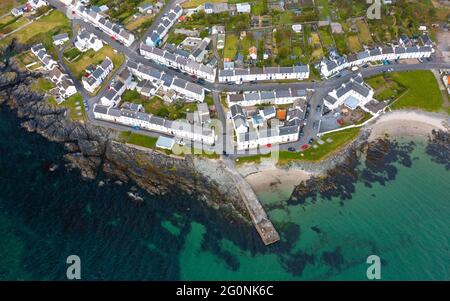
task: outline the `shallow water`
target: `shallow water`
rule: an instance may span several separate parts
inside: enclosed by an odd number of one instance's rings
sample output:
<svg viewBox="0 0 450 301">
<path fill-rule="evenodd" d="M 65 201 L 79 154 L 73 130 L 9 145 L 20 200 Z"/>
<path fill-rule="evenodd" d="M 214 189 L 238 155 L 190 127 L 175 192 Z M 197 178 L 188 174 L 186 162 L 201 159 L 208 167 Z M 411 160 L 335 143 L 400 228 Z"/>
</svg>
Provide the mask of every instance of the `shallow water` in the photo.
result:
<svg viewBox="0 0 450 301">
<path fill-rule="evenodd" d="M 97 181 L 80 181 L 79 172 L 64 170 L 62 158 L 64 151 L 61 145 L 48 141 L 36 134 L 30 134 L 21 129 L 15 115 L 4 108 L 0 112 L 0 266 L 0 279 L 65 279 L 67 255 L 76 254 L 81 258 L 82 279 L 214 280 L 223 279 L 287 280 L 292 279 L 345 279 L 366 280 L 366 257 L 374 253 L 382 258 L 382 279 L 450 279 L 450 226 L 450 191 L 449 172 L 441 165 L 434 163 L 424 151 L 425 142 L 416 142 L 411 169 L 399 164 L 395 180 L 382 185 L 374 183 L 372 189 L 361 183 L 356 183 L 356 190 L 351 199 L 343 202 L 339 199 L 308 201 L 303 205 L 286 203 L 290 193 L 288 187 L 259 194 L 282 238 L 281 242 L 269 247 L 263 246 L 255 230 L 249 226 L 229 222 L 193 198 L 177 193 L 163 198 L 153 197 L 138 191 L 145 198 L 143 203 L 135 203 L 126 195 L 133 184 L 117 185 L 101 176 Z M 60 164 L 55 173 L 47 170 L 52 163 Z M 108 181 L 104 187 L 97 187 L 100 180 Z"/>
</svg>

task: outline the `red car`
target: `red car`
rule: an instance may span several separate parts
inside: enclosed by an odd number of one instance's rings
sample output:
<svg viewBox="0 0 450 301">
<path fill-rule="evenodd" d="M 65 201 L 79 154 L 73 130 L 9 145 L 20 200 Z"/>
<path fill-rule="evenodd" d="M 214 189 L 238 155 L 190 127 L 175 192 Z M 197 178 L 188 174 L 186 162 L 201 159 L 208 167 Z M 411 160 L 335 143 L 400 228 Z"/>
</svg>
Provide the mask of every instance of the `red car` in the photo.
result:
<svg viewBox="0 0 450 301">
<path fill-rule="evenodd" d="M 304 144 L 301 148 L 303 150 L 305 150 L 309 148 L 309 145 L 308 144 Z"/>
</svg>

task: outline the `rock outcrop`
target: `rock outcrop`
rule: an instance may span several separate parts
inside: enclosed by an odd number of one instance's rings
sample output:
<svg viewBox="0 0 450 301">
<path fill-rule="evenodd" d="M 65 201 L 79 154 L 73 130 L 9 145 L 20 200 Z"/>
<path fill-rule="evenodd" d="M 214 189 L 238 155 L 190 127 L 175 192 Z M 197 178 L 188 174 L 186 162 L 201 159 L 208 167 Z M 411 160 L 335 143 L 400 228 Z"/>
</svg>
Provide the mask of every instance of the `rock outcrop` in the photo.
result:
<svg viewBox="0 0 450 301">
<path fill-rule="evenodd" d="M 67 154 L 63 157 L 67 160 L 66 168 L 79 168 L 84 179 L 94 179 L 100 171 L 123 182 L 132 180 L 151 194 L 160 195 L 178 191 L 195 196 L 206 204 L 220 210 L 229 216 L 247 222 L 251 221 L 239 194 L 234 192 L 235 188 L 232 182 L 220 181 L 212 176 L 220 166 L 214 161 L 187 156 L 183 158 L 165 155 L 156 151 L 139 149 L 113 141 L 110 137 L 112 132 L 107 129 L 93 125 L 88 122 L 73 122 L 67 118 L 67 112 L 66 108 L 49 105 L 44 96 L 30 90 L 30 86 L 41 74 L 20 70 L 7 58 L 0 66 L 0 104 L 5 103 L 23 120 L 22 126 L 29 131 L 38 133 L 50 140 L 63 143 Z M 204 167 L 200 172 L 194 161 L 200 162 L 200 167 L 208 166 L 212 169 L 208 172 Z M 6 51 L 15 51 L 13 47 Z M 209 161 L 202 165 L 202 160 Z"/>
</svg>

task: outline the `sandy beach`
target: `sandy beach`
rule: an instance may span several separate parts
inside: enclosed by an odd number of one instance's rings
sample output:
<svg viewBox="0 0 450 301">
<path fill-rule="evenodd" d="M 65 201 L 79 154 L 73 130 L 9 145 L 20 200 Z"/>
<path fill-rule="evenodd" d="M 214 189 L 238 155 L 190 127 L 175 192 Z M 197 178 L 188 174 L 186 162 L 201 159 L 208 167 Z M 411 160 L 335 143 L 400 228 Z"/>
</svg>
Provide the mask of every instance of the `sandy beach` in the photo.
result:
<svg viewBox="0 0 450 301">
<path fill-rule="evenodd" d="M 448 116 L 440 114 L 415 111 L 394 111 L 381 116 L 372 124 L 367 126 L 372 130 L 368 140 L 376 139 L 380 137 L 386 137 L 387 134 L 390 137 L 415 137 L 419 136 L 426 137 L 430 134 L 433 129 L 442 130 L 448 130 Z"/>
<path fill-rule="evenodd" d="M 251 186 L 255 192 L 265 191 L 272 190 L 276 190 L 283 186 L 283 188 L 292 187 L 292 189 L 302 181 L 307 180 L 311 175 L 310 173 L 300 170 L 295 169 L 291 169 L 287 170 L 274 167 L 267 169 L 249 175 L 245 178 Z"/>
<path fill-rule="evenodd" d="M 404 111 L 396 111 L 387 113 L 381 116 L 373 122 L 365 126 L 362 131 L 370 131 L 369 141 L 382 137 L 427 137 L 433 129 L 442 130 L 448 130 L 449 117 L 442 114 L 406 110 Z M 306 180 L 313 175 L 319 173 L 320 167 L 322 163 L 317 163 L 317 172 L 300 170 L 299 165 L 286 169 L 279 168 L 274 165 L 269 166 L 259 165 L 252 165 L 240 168 L 240 171 L 251 186 L 255 192 L 274 191 L 284 189 L 292 189 L 302 181 Z M 311 164 L 308 164 L 309 171 Z"/>
</svg>

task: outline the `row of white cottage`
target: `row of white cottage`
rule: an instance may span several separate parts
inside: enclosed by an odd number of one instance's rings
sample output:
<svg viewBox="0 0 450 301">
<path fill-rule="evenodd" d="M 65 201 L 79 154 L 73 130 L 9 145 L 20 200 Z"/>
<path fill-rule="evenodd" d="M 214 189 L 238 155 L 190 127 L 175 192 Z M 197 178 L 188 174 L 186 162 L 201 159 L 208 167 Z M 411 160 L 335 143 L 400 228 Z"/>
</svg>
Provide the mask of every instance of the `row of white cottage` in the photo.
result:
<svg viewBox="0 0 450 301">
<path fill-rule="evenodd" d="M 256 130 L 248 131 L 248 125 L 246 121 L 246 115 L 241 105 L 235 104 L 230 107 L 230 114 L 235 128 L 237 139 L 236 145 L 238 150 L 254 149 L 263 146 L 270 146 L 273 144 L 279 144 L 293 142 L 299 139 L 301 111 L 298 109 L 294 109 L 290 110 L 295 114 L 288 114 L 286 121 L 282 126 L 272 125 L 272 128 L 263 127 Z M 274 114 L 272 116 L 276 115 L 273 109 Z"/>
<path fill-rule="evenodd" d="M 398 46 L 394 47 L 378 47 L 371 50 L 366 50 L 355 54 L 351 54 L 346 57 L 339 57 L 335 59 L 323 59 L 320 64 L 320 70 L 322 77 L 327 78 L 336 74 L 344 69 L 363 65 L 370 62 L 389 60 L 423 58 L 430 57 L 434 51 L 433 47 L 429 46 L 413 46 L 409 47 Z"/>
<path fill-rule="evenodd" d="M 351 110 L 355 110 L 358 106 L 364 110 L 374 115 L 376 115 L 383 111 L 387 105 L 385 102 L 380 102 L 374 99 L 374 90 L 369 86 L 365 84 L 360 73 L 359 75 L 351 79 L 347 82 L 343 84 L 338 88 L 331 91 L 329 93 L 324 99 L 324 103 L 329 109 L 334 110 L 343 105 Z"/>
<path fill-rule="evenodd" d="M 83 76 L 82 81 L 84 87 L 88 92 L 93 93 L 101 85 L 103 80 L 107 77 L 114 67 L 112 60 L 108 57 L 106 57 L 104 61 L 99 65 L 87 76 Z"/>
<path fill-rule="evenodd" d="M 228 103 L 230 107 L 233 105 L 238 104 L 244 107 L 261 105 L 264 104 L 270 104 L 281 105 L 293 103 L 298 99 L 306 99 L 307 94 L 306 90 L 286 89 L 279 89 L 272 91 L 261 91 L 251 92 L 240 94 L 229 94 L 227 97 Z"/>
<path fill-rule="evenodd" d="M 153 47 L 147 45 L 142 43 L 140 46 L 140 54 L 146 58 L 154 61 L 161 64 L 175 68 L 179 69 L 190 74 L 203 78 L 210 82 L 215 82 L 216 73 L 216 69 L 197 62 L 195 60 L 186 58 L 180 55 L 174 54 L 166 50 L 163 50 L 159 48 Z"/>
<path fill-rule="evenodd" d="M 106 18 L 101 14 L 91 9 L 86 7 L 79 2 L 75 7 L 76 11 L 84 20 L 86 22 L 90 23 L 99 28 L 106 33 L 115 39 L 119 41 L 128 47 L 133 43 L 135 39 L 134 35 L 123 28 L 117 24 L 113 23 Z"/>
<path fill-rule="evenodd" d="M 153 83 L 156 87 L 160 87 L 166 92 L 172 90 L 182 95 L 186 98 L 195 101 L 199 102 L 203 102 L 205 98 L 205 90 L 200 85 L 189 82 L 180 78 L 175 77 L 160 71 L 152 67 L 148 66 L 132 61 L 128 61 L 127 65 L 131 72 L 135 76 L 141 80 L 147 80 Z"/>
<path fill-rule="evenodd" d="M 132 127 L 138 127 L 142 129 L 163 133 L 169 135 L 210 145 L 214 144 L 216 139 L 213 127 L 201 126 L 197 124 L 193 125 L 185 121 L 173 121 L 138 111 L 124 108 L 109 107 L 104 105 L 96 104 L 94 107 L 94 118 L 121 124 Z"/>
<path fill-rule="evenodd" d="M 39 59 L 45 70 L 49 71 L 48 76 L 51 81 L 55 84 L 58 92 L 56 99 L 58 103 L 64 102 L 62 101 L 78 92 L 73 82 L 69 76 L 61 71 L 58 64 L 47 52 L 44 46 L 40 42 L 40 44 L 35 45 L 31 48 L 31 52 Z"/>
<path fill-rule="evenodd" d="M 164 15 L 160 22 L 156 28 L 146 39 L 146 44 L 153 47 L 159 45 L 162 41 L 165 36 L 166 36 L 170 29 L 182 15 L 183 11 L 182 7 L 177 3 L 174 8 L 169 11 L 168 14 Z"/>
<path fill-rule="evenodd" d="M 241 68 L 233 69 L 225 69 L 219 70 L 218 78 L 220 83 L 231 82 L 240 83 L 244 82 L 255 81 L 262 81 L 281 80 L 292 79 L 301 80 L 309 78 L 310 69 L 308 65 L 298 65 L 290 67 L 269 67 L 257 68 L 259 67 L 239 69 Z"/>
</svg>

